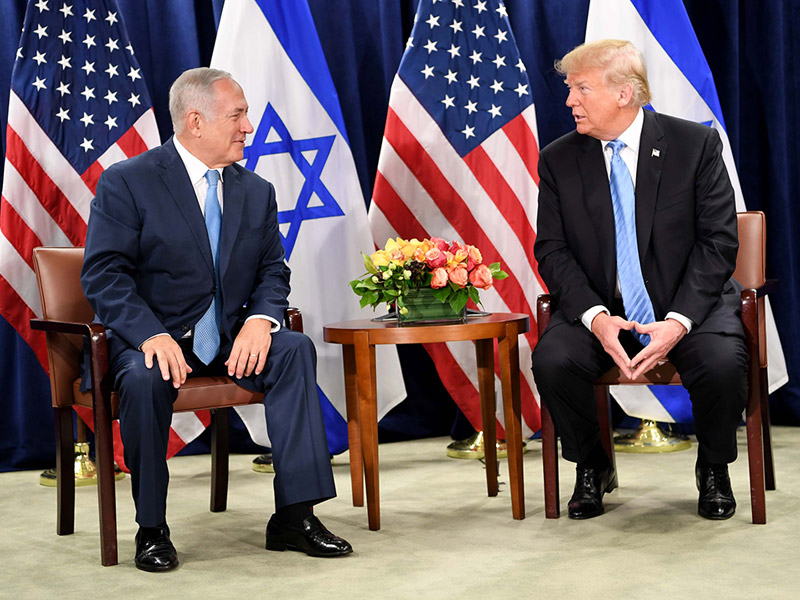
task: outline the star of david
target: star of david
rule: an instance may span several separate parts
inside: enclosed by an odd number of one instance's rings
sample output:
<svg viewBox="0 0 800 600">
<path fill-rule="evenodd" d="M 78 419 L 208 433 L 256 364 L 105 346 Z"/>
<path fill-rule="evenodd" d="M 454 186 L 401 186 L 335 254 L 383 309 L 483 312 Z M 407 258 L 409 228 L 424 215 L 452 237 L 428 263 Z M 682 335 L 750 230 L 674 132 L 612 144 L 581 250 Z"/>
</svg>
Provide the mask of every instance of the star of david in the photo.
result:
<svg viewBox="0 0 800 600">
<path fill-rule="evenodd" d="M 302 139 L 294 139 L 272 105 L 268 104 L 250 144 L 244 150 L 245 168 L 255 171 L 260 156 L 288 153 L 305 179 L 293 209 L 278 211 L 278 224 L 290 224 L 286 233 L 280 233 L 287 260 L 290 259 L 302 222 L 308 220 L 340 216 L 345 214 L 321 179 L 321 174 L 330 153 L 336 135 Z M 309 206 L 314 193 L 323 204 L 316 206 Z M 267 141 L 271 131 L 277 133 L 277 140 Z M 314 151 L 312 161 L 308 160 L 309 151 Z"/>
</svg>

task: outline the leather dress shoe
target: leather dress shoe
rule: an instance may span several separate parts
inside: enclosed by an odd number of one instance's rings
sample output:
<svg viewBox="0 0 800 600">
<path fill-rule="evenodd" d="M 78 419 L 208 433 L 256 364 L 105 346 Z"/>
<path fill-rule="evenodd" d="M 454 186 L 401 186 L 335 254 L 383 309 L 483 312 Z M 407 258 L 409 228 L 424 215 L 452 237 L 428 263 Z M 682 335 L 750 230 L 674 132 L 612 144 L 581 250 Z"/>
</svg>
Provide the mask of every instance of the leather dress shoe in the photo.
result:
<svg viewBox="0 0 800 600">
<path fill-rule="evenodd" d="M 735 514 L 736 502 L 732 492 L 727 465 L 714 465 L 705 467 L 696 466 L 696 481 L 699 492 L 698 509 L 698 514 L 706 519 L 717 520 L 726 520 Z"/>
<path fill-rule="evenodd" d="M 170 539 L 170 531 L 168 526 L 165 524 L 161 526 L 150 528 L 140 527 L 135 538 L 136 545 L 135 564 L 138 569 L 151 572 L 169 571 L 177 567 L 179 563 L 176 550 Z"/>
<path fill-rule="evenodd" d="M 602 498 L 603 494 L 608 493 L 617 487 L 616 474 L 611 464 L 602 469 L 592 468 L 580 465 L 576 465 L 576 481 L 573 494 L 568 505 L 568 516 L 572 519 L 586 519 L 595 517 L 604 513 Z"/>
<path fill-rule="evenodd" d="M 352 547 L 347 541 L 331 533 L 325 527 L 316 516 L 312 515 L 304 519 L 301 527 L 284 524 L 273 515 L 268 523 L 266 531 L 266 549 L 274 551 L 294 550 L 304 552 L 309 556 L 320 557 L 337 557 L 352 553 Z"/>
</svg>

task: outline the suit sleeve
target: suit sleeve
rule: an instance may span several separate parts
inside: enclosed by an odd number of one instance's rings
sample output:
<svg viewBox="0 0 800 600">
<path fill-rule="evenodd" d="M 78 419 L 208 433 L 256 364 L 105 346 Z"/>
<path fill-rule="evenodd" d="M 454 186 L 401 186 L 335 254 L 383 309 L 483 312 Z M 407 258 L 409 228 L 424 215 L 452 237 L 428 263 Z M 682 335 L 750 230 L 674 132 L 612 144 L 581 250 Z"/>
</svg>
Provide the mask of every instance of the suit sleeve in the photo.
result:
<svg viewBox="0 0 800 600">
<path fill-rule="evenodd" d="M 288 297 L 290 290 L 290 270 L 285 261 L 285 256 L 278 226 L 276 197 L 274 187 L 271 183 L 265 182 L 267 186 L 266 192 L 268 208 L 263 226 L 263 235 L 259 258 L 259 263 L 253 288 L 249 298 L 245 317 L 256 315 L 267 315 L 279 323 L 283 322 L 285 311 L 288 306 Z"/>
<path fill-rule="evenodd" d="M 543 278 L 558 307 L 570 322 L 577 320 L 589 308 L 599 305 L 605 306 L 605 302 L 593 289 L 586 274 L 576 259 L 571 249 L 564 223 L 563 213 L 564 207 L 559 193 L 558 184 L 548 163 L 547 155 L 543 153 L 540 157 L 538 170 L 540 178 L 538 202 L 537 235 L 534 247 L 534 253 L 538 263 L 539 271 Z"/>
<path fill-rule="evenodd" d="M 669 311 L 674 311 L 686 316 L 695 323 L 702 323 L 720 299 L 723 288 L 734 272 L 738 247 L 737 222 L 734 194 L 722 156 L 722 143 L 716 130 L 709 128 L 704 141 L 704 145 L 695 179 L 695 241 L 687 261 L 683 277 L 669 307 Z"/>
<path fill-rule="evenodd" d="M 149 338 L 162 333 L 169 333 L 143 299 L 138 295 L 133 275 L 138 254 L 142 223 L 129 187 L 119 170 L 112 168 L 105 171 L 99 180 L 88 223 L 84 261 L 81 274 L 81 282 L 85 294 L 100 321 L 136 349 Z"/>
</svg>

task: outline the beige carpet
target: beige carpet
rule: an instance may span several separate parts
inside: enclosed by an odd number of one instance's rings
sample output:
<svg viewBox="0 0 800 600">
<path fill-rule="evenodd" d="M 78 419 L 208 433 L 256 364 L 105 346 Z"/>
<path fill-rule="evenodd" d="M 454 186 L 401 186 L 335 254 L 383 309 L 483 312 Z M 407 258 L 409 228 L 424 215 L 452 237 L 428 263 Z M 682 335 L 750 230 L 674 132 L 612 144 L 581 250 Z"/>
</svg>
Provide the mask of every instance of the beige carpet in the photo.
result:
<svg viewBox="0 0 800 600">
<path fill-rule="evenodd" d="M 367 530 L 366 509 L 352 507 L 347 454 L 336 458 L 334 469 L 339 497 L 320 506 L 317 513 L 331 530 L 352 542 L 356 553 L 341 559 L 313 559 L 294 552 L 278 553 L 264 551 L 264 527 L 272 509 L 271 477 L 250 470 L 251 455 L 232 456 L 228 512 L 209 513 L 208 456 L 180 457 L 169 461 L 172 475 L 168 516 L 182 567 L 168 574 L 142 573 L 133 566 L 135 524 L 128 478 L 117 484 L 120 564 L 112 568 L 100 566 L 95 488 L 78 488 L 75 535 L 55 536 L 55 490 L 38 486 L 39 472 L 0 473 L 0 598 L 269 598 L 273 599 L 484 598 L 652 598 L 660 600 L 675 598 L 799 598 L 800 508 L 800 428 L 774 428 L 778 489 L 767 494 L 767 525 L 751 525 L 744 437 L 740 431 L 740 458 L 730 469 L 739 512 L 728 522 L 709 522 L 697 516 L 693 470 L 695 450 L 661 455 L 618 454 L 620 488 L 606 498 L 607 514 L 585 522 L 544 519 L 540 445 L 533 441 L 525 458 L 526 520 L 512 521 L 505 465 L 501 462 L 501 492 L 497 498 L 487 498 L 483 467 L 479 462 L 448 459 L 444 454 L 447 439 L 441 438 L 380 446 L 382 529 L 378 533 Z M 571 465 L 562 462 L 562 509 L 574 481 Z"/>
</svg>

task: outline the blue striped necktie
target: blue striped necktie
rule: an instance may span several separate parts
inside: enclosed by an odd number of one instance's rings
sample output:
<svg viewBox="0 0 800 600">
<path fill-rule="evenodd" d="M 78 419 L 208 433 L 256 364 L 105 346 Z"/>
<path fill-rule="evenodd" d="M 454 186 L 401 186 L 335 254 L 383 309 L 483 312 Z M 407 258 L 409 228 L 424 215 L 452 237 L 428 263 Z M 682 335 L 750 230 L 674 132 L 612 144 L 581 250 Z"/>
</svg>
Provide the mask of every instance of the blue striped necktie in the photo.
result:
<svg viewBox="0 0 800 600">
<path fill-rule="evenodd" d="M 620 289 L 627 319 L 642 324 L 648 324 L 655 321 L 654 310 L 643 280 L 637 244 L 635 213 L 635 191 L 630 173 L 619 153 L 626 146 L 621 140 L 613 140 L 607 144 L 612 150 L 610 177 L 610 188 L 612 199 L 615 224 L 617 270 Z M 650 336 L 632 331 L 633 335 L 645 346 L 650 342 Z"/>
<path fill-rule="evenodd" d="M 219 276 L 219 266 L 218 251 L 221 223 L 221 209 L 218 197 L 219 172 L 215 170 L 208 170 L 205 175 L 208 185 L 205 202 L 205 222 L 210 244 L 214 267 L 215 277 L 215 294 L 210 306 L 198 322 L 194 331 L 193 350 L 196 356 L 205 364 L 209 364 L 217 356 L 220 346 L 220 331 L 222 300 Z"/>
</svg>

